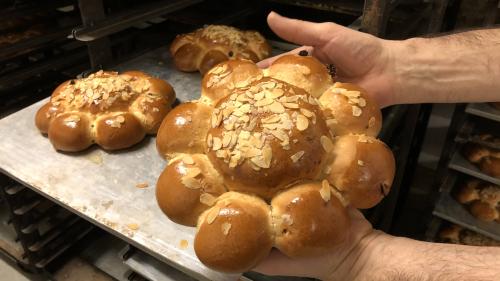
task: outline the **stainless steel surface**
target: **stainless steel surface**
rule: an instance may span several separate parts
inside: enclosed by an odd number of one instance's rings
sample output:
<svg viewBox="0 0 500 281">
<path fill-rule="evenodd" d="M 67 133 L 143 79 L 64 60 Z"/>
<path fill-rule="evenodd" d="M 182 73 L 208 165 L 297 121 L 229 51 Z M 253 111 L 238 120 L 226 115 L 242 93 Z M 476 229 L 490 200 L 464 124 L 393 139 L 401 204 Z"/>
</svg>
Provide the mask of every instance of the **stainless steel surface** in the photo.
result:
<svg viewBox="0 0 500 281">
<path fill-rule="evenodd" d="M 448 193 L 445 192 L 440 195 L 440 198 L 433 212 L 433 214 L 439 217 L 457 224 L 497 240 L 500 240 L 500 228 L 496 222 L 486 222 L 479 220 L 474 217 L 467 211 L 466 207 L 460 204 L 451 197 Z"/>
<path fill-rule="evenodd" d="M 170 221 L 157 206 L 154 192 L 156 180 L 166 164 L 156 151 L 154 137 L 149 137 L 133 148 L 116 152 L 107 152 L 95 147 L 80 153 L 67 154 L 54 151 L 48 139 L 40 134 L 34 124 L 35 113 L 46 100 L 44 100 L 0 120 L 0 134 L 2 138 L 0 148 L 0 168 L 2 172 L 93 223 L 157 258 L 197 278 L 204 280 L 236 280 L 237 276 L 218 273 L 203 266 L 196 257 L 192 246 L 195 229 L 179 225 Z M 186 74 L 174 70 L 166 48 L 162 48 L 121 65 L 118 69 L 135 69 L 142 70 L 167 80 L 174 86 L 178 98 L 182 101 L 199 97 L 200 75 L 196 73 Z M 188 240 L 189 245 L 185 250 L 178 245 L 182 239 Z M 149 182 L 149 188 L 138 189 L 135 184 Z"/>
<path fill-rule="evenodd" d="M 500 179 L 489 176 L 480 171 L 476 166 L 472 164 L 468 161 L 460 154 L 460 150 L 457 150 L 452 157 L 451 162 L 450 160 L 449 166 L 450 168 L 455 170 L 469 175 L 492 183 L 498 185 L 500 185 Z"/>
<path fill-rule="evenodd" d="M 131 255 L 126 259 L 123 262 L 134 271 L 147 279 L 151 281 L 194 281 L 196 280 L 170 266 L 157 260 L 151 256 L 139 250 L 135 250 L 132 255 Z"/>
<path fill-rule="evenodd" d="M 470 114 L 471 114 L 485 118 L 487 118 L 495 121 L 500 122 L 500 110 L 494 108 L 490 105 L 486 103 L 471 103 L 469 104 L 468 104 L 465 111 Z"/>
</svg>

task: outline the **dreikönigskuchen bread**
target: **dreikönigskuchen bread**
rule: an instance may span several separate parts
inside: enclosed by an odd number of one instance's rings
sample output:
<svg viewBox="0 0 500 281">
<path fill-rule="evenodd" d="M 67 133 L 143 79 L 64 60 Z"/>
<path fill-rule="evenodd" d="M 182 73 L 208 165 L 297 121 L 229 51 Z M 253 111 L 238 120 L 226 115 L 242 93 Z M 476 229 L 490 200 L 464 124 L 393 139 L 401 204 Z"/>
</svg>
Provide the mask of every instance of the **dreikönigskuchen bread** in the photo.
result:
<svg viewBox="0 0 500 281">
<path fill-rule="evenodd" d="M 500 222 L 500 187 L 489 183 L 475 179 L 473 180 L 469 180 L 459 187 L 456 193 L 455 197 L 459 203 L 468 205 L 471 214 L 481 220 L 488 221 L 495 221 Z"/>
<path fill-rule="evenodd" d="M 52 94 L 49 102 L 40 108 L 35 117 L 36 127 L 44 134 L 48 134 L 49 139 L 56 150 L 71 152 L 84 150 L 95 143 L 105 149 L 112 150 L 127 148 L 141 141 L 146 134 L 155 134 L 175 99 L 175 93 L 173 89 L 167 82 L 138 71 L 130 71 L 120 74 L 112 72 L 99 71 L 85 78 L 66 81 L 56 88 Z"/>
<path fill-rule="evenodd" d="M 213 67 L 203 78 L 200 99 L 181 104 L 167 115 L 158 131 L 157 146 L 159 153 L 170 161 L 158 180 L 156 193 L 159 206 L 170 219 L 181 224 L 198 227 L 194 247 L 197 256 L 204 264 L 216 270 L 228 272 L 243 272 L 251 269 L 275 247 L 290 257 L 303 257 L 323 254 L 343 242 L 350 224 L 346 210 L 348 205 L 360 208 L 372 208 L 389 192 L 394 176 L 395 165 L 392 153 L 384 143 L 376 139 L 381 123 L 380 109 L 364 90 L 352 84 L 333 82 L 325 66 L 310 56 L 284 55 L 264 71 L 248 60 L 230 60 Z"/>
<path fill-rule="evenodd" d="M 230 59 L 247 59 L 256 62 L 269 57 L 271 49 L 262 35 L 255 31 L 244 31 L 233 27 L 220 25 L 209 25 L 193 32 L 185 34 L 178 35 L 171 44 L 170 51 L 175 65 L 179 70 L 189 72 L 198 71 L 203 74 L 217 64 Z"/>
</svg>

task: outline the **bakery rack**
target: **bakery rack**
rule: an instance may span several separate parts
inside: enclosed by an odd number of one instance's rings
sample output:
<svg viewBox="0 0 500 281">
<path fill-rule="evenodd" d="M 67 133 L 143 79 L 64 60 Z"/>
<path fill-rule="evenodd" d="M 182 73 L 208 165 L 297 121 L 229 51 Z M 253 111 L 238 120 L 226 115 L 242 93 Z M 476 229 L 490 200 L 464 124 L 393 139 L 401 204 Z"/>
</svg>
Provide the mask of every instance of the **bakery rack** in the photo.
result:
<svg viewBox="0 0 500 281">
<path fill-rule="evenodd" d="M 469 213 L 466 207 L 457 202 L 453 197 L 454 187 L 466 178 L 476 178 L 493 184 L 500 185 L 500 179 L 488 175 L 482 172 L 474 165 L 465 159 L 461 152 L 462 147 L 465 143 L 470 142 L 481 144 L 496 148 L 494 144 L 487 143 L 476 136 L 479 134 L 489 133 L 497 136 L 500 131 L 500 111 L 485 103 L 483 104 L 463 104 L 456 107 L 448 133 L 446 143 L 439 163 L 436 184 L 439 189 L 436 195 L 437 198 L 433 212 L 433 215 L 441 219 L 452 222 L 496 240 L 500 240 L 500 224 L 496 222 L 485 222 L 476 218 Z M 428 239 L 435 237 L 438 230 L 435 219 L 430 224 L 426 235 Z"/>
<path fill-rule="evenodd" d="M 109 153 L 96 148 L 72 155 L 54 152 L 47 139 L 39 135 L 33 123 L 33 115 L 45 99 L 0 120 L 0 135 L 5 136 L 0 147 L 0 171 L 9 178 L 1 182 L 10 191 L 31 192 L 37 205 L 53 203 L 47 212 L 31 222 L 31 227 L 10 222 L 18 232 L 35 229 L 49 213 L 67 213 L 69 218 L 60 223 L 62 230 L 54 236 L 65 242 L 56 245 L 51 252 L 61 253 L 76 243 L 85 233 L 94 238 L 83 254 L 92 263 L 118 280 L 192 280 L 234 280 L 237 276 L 218 273 L 206 268 L 197 259 L 190 244 L 187 248 L 180 247 L 180 240 L 192 241 L 194 229 L 171 223 L 157 208 L 154 190 L 156 178 L 166 164 L 157 154 L 153 138 L 148 138 L 135 147 L 124 151 Z M 200 76 L 196 73 L 182 73 L 175 70 L 167 51 L 167 44 L 176 33 L 189 31 L 206 23 L 231 23 L 237 21 L 252 27 L 258 19 L 262 26 L 255 25 L 272 39 L 271 33 L 263 27 L 266 13 L 272 8 L 282 12 L 305 3 L 309 9 L 326 11 L 323 16 L 341 18 L 346 25 L 378 35 L 392 37 L 439 30 L 448 1 L 432 1 L 423 5 L 424 16 L 409 18 L 408 30 L 398 35 L 391 32 L 388 22 L 401 22 L 402 13 L 395 11 L 413 1 L 321 1 L 336 6 L 335 10 L 310 5 L 313 1 L 223 1 L 223 5 L 211 0 L 143 1 L 82 0 L 62 1 L 41 1 L 15 7 L 8 12 L 22 14 L 66 5 L 65 11 L 78 19 L 59 31 L 57 39 L 41 38 L 12 47 L 2 54 L 11 62 L 27 58 L 24 56 L 9 56 L 18 48 L 28 45 L 38 54 L 57 49 L 56 55 L 49 60 L 35 60 L 0 77 L 0 82 L 8 85 L 10 81 L 23 80 L 23 85 L 9 88 L 9 92 L 18 92 L 19 86 L 27 93 L 37 92 L 36 98 L 47 96 L 58 83 L 78 73 L 82 75 L 103 67 L 118 70 L 139 69 L 168 81 L 174 86 L 180 102 L 196 98 L 199 92 Z M 393 216 L 401 207 L 411 179 L 431 107 L 427 105 L 402 105 L 384 110 L 384 122 L 380 137 L 395 151 L 399 169 L 391 194 L 381 205 L 367 212 L 367 216 L 379 228 L 390 230 Z M 21 249 L 15 258 L 34 268 L 42 268 L 56 257 L 41 256 L 29 255 L 33 245 L 20 239 L 16 249 Z M 251 272 L 240 280 L 294 280 L 291 278 L 271 278 Z M 275 54 L 292 49 L 297 46 L 271 40 Z M 419 32 L 416 24 L 422 22 L 424 17 L 430 20 Z M 102 229 L 107 233 L 97 237 L 92 236 L 96 228 Z M 137 189 L 135 184 L 149 182 L 149 188 Z M 48 72 L 58 72 L 56 78 L 40 75 Z M 81 231 L 70 232 L 71 226 L 81 226 Z M 45 86 L 34 91 L 29 84 Z M 104 243 L 101 236 L 110 239 Z M 118 265 L 110 269 L 109 263 Z M 9 113 L 18 109 L 10 107 Z"/>
</svg>

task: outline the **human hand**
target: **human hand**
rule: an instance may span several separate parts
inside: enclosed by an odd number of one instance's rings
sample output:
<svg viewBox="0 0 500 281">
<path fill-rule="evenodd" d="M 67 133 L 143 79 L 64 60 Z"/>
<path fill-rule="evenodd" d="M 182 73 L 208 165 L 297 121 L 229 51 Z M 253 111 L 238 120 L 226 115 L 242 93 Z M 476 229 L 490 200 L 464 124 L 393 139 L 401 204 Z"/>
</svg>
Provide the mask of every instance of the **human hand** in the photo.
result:
<svg viewBox="0 0 500 281">
<path fill-rule="evenodd" d="M 363 255 L 366 248 L 381 232 L 373 230 L 371 225 L 364 217 L 360 211 L 352 207 L 348 207 L 348 214 L 351 221 L 351 226 L 346 240 L 335 249 L 323 256 L 293 259 L 289 258 L 277 250 L 273 250 L 267 258 L 253 270 L 268 275 L 294 276 L 311 277 L 323 280 L 354 280 L 355 274 L 359 272 L 363 263 L 359 261 Z"/>
<path fill-rule="evenodd" d="M 332 23 L 314 23 L 283 17 L 272 11 L 267 18 L 269 26 L 277 35 L 286 40 L 304 46 L 289 53 L 297 53 L 301 50 L 306 50 L 324 63 L 335 65 L 337 72 L 337 79 L 342 82 L 349 82 L 357 84 L 366 89 L 378 103 L 382 107 L 398 103 L 395 95 L 397 78 L 394 73 L 394 54 L 399 48 L 398 41 L 388 41 Z M 257 63 L 263 68 L 268 66 L 278 57 L 273 57 Z"/>
</svg>

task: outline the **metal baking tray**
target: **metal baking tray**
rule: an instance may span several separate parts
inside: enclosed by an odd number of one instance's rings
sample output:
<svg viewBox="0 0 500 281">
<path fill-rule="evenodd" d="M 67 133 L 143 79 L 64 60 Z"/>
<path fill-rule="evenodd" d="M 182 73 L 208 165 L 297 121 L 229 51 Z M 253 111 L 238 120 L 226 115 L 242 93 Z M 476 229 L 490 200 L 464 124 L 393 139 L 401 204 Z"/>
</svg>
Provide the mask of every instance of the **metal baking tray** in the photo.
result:
<svg viewBox="0 0 500 281">
<path fill-rule="evenodd" d="M 498 110 L 486 103 L 472 103 L 468 104 L 465 111 L 470 114 L 478 116 L 485 118 L 487 118 L 494 121 L 500 122 L 500 110 Z"/>
<path fill-rule="evenodd" d="M 450 194 L 443 192 L 440 197 L 433 212 L 433 214 L 441 218 L 452 222 L 497 240 L 500 240 L 500 224 L 496 222 L 485 222 L 477 219 L 469 213 L 465 206 L 460 204 L 450 196 Z"/>
<path fill-rule="evenodd" d="M 183 226 L 170 221 L 157 206 L 155 195 L 156 180 L 167 163 L 156 150 L 154 137 L 148 137 L 132 148 L 114 152 L 108 152 L 94 146 L 84 152 L 76 153 L 58 153 L 52 147 L 48 139 L 40 134 L 34 124 L 35 113 L 49 99 L 45 99 L 0 120 L 0 135 L 2 139 L 0 146 L 0 171 L 67 209 L 120 238 L 155 258 L 172 266 L 196 279 L 221 281 L 238 279 L 239 275 L 223 274 L 206 268 L 197 258 L 193 249 L 193 240 L 196 228 Z M 185 73 L 175 70 L 167 48 L 165 47 L 153 51 L 117 66 L 115 70 L 140 70 L 168 81 L 174 87 L 178 99 L 182 102 L 200 97 L 201 76 L 197 73 Z M 149 187 L 140 189 L 135 184 L 148 182 Z M 180 247 L 181 239 L 189 242 L 187 248 Z M 273 54 L 280 54 L 283 50 L 274 49 Z"/>
<path fill-rule="evenodd" d="M 453 169 L 455 170 L 469 175 L 489 182 L 500 186 L 500 179 L 487 175 L 482 172 L 474 165 L 465 159 L 460 152 L 460 149 L 455 151 L 449 164 L 449 168 Z"/>
</svg>

